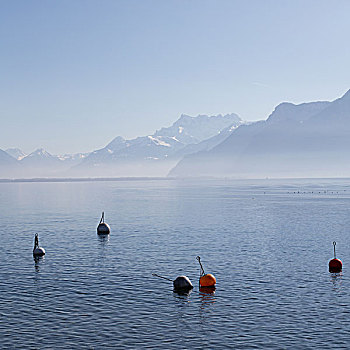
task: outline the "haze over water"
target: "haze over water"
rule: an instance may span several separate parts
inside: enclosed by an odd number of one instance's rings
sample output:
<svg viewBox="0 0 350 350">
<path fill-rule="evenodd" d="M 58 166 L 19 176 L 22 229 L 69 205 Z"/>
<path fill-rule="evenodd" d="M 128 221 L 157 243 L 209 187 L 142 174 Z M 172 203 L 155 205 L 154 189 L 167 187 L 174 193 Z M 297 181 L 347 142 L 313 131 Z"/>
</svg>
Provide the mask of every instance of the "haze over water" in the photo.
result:
<svg viewBox="0 0 350 350">
<path fill-rule="evenodd" d="M 38 348 L 42 349 L 77 348 L 157 348 L 162 349 L 281 348 L 324 349 L 347 348 L 350 342 L 350 282 L 348 277 L 350 260 L 350 241 L 348 232 L 350 224 L 350 180 L 264 180 L 244 181 L 223 180 L 177 181 L 173 180 L 66 183 L 0 183 L 0 229 L 2 245 L 0 280 L 0 336 L 3 348 Z M 195 289 L 188 295 L 173 294 L 171 283 L 151 276 L 153 272 L 173 279 L 185 273 L 192 281 Z M 199 267 L 195 258 L 201 256 L 205 271 L 216 275 L 217 287 L 214 294 L 200 292 L 198 286 Z M 343 273 L 338 276 L 328 273 L 328 260 L 333 257 L 333 240 L 337 241 L 337 257 L 343 261 Z M 103 239 L 97 236 L 96 229 L 102 210 L 111 229 L 110 238 Z M 35 263 L 32 256 L 34 233 L 39 233 L 40 245 L 46 249 L 46 257 Z"/>
</svg>

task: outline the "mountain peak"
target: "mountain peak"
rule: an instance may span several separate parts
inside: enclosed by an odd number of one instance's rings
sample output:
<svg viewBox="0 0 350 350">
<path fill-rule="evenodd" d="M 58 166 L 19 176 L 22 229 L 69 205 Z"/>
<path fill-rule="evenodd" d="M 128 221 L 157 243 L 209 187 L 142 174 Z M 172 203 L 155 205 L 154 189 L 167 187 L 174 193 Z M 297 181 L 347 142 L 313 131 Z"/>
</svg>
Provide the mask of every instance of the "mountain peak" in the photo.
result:
<svg viewBox="0 0 350 350">
<path fill-rule="evenodd" d="M 111 149 L 115 150 L 120 148 L 120 146 L 124 145 L 126 141 L 123 137 L 119 136 L 115 137 L 105 148 Z"/>
<path fill-rule="evenodd" d="M 222 130 L 235 123 L 237 126 L 243 123 L 240 117 L 233 113 L 224 115 L 220 114 L 211 116 L 200 114 L 194 117 L 184 114 L 181 115 L 179 119 L 172 124 L 172 126 L 160 129 L 152 136 L 175 137 L 177 140 L 185 145 L 198 143 L 204 140 L 212 137 L 218 134 Z"/>
<path fill-rule="evenodd" d="M 36 155 L 43 156 L 48 157 L 46 156 L 51 156 L 51 154 L 46 151 L 46 150 L 42 148 L 39 148 L 37 149 L 28 156 L 31 156 Z"/>
<path fill-rule="evenodd" d="M 188 124 L 186 123 L 190 123 L 196 118 L 185 114 L 182 114 L 180 117 L 173 125 L 184 124 L 184 123 Z"/>
<path fill-rule="evenodd" d="M 20 160 L 26 156 L 26 155 L 23 151 L 18 148 L 9 148 L 4 151 L 7 153 L 11 156 L 18 160 Z"/>
<path fill-rule="evenodd" d="M 9 165 L 17 163 L 17 160 L 12 156 L 8 153 L 7 152 L 0 149 L 0 165 Z"/>
<path fill-rule="evenodd" d="M 22 160 L 33 158 L 43 158 L 41 159 L 48 158 L 57 158 L 57 157 L 52 155 L 46 151 L 46 150 L 42 148 L 39 148 L 37 149 L 28 155 L 22 158 Z"/>
<path fill-rule="evenodd" d="M 276 106 L 274 110 L 268 118 L 267 121 L 269 123 L 283 122 L 289 120 L 291 121 L 302 122 L 308 119 L 314 115 L 320 112 L 330 105 L 330 102 L 324 101 L 318 101 L 320 102 L 315 102 L 296 104 L 288 102 L 283 102 Z"/>
</svg>

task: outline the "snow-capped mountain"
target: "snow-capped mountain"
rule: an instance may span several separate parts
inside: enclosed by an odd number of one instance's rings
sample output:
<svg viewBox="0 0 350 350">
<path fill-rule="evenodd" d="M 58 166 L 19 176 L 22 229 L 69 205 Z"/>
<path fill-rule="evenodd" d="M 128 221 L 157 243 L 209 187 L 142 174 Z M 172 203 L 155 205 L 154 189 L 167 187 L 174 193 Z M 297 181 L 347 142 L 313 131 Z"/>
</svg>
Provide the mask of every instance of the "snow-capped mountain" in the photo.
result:
<svg viewBox="0 0 350 350">
<path fill-rule="evenodd" d="M 86 157 L 91 153 L 77 153 L 75 154 L 70 154 L 58 155 L 57 157 L 68 166 L 68 165 L 71 166 L 75 165 L 79 163 Z"/>
<path fill-rule="evenodd" d="M 155 132 L 154 137 L 170 137 L 175 139 L 185 145 L 192 144 L 196 144 L 202 141 L 213 137 L 229 126 L 233 125 L 237 126 L 241 124 L 242 120 L 238 115 L 234 114 L 221 115 L 221 114 L 215 116 L 199 115 L 197 117 L 193 117 L 183 114 L 173 125 L 167 128 L 163 128 Z"/>
<path fill-rule="evenodd" d="M 66 154 L 62 155 L 53 155 L 48 152 L 42 148 L 39 148 L 28 155 L 20 159 L 22 164 L 35 165 L 44 165 L 61 164 L 65 163 L 69 166 L 70 165 L 81 162 L 89 153 Z"/>
<path fill-rule="evenodd" d="M 170 176 L 223 176 L 246 177 L 295 177 L 350 176 L 350 89 L 344 96 L 332 102 L 314 102 L 297 105 L 290 103 L 283 103 L 277 106 L 267 120 L 239 127 L 226 139 L 208 152 L 201 152 L 187 156 L 170 172 Z"/>
<path fill-rule="evenodd" d="M 229 132 L 222 130 L 229 128 L 230 130 L 244 123 L 236 114 L 223 115 L 213 116 L 200 115 L 196 117 L 192 117 L 187 115 L 183 115 L 174 123 L 169 127 L 157 130 L 154 134 L 127 140 L 119 136 L 102 149 L 91 152 L 74 170 L 76 172 L 89 170 L 101 175 L 112 174 L 115 176 L 141 176 L 141 174 L 149 176 L 160 176 L 165 175 L 170 168 L 183 156 L 180 151 L 189 145 L 196 145 L 209 138 L 217 137 L 222 140 L 229 135 Z M 209 145 L 203 144 L 195 149 L 208 149 Z M 190 150 L 185 152 L 186 155 Z M 217 144 L 213 141 L 213 145 Z"/>
<path fill-rule="evenodd" d="M 23 177 L 36 177 L 59 176 L 65 176 L 65 172 L 70 168 L 75 165 L 81 162 L 86 155 L 82 153 L 78 154 L 53 155 L 42 148 L 39 148 L 28 155 L 20 159 L 18 162 L 19 167 L 17 172 L 18 176 Z"/>
<path fill-rule="evenodd" d="M 14 158 L 18 160 L 19 160 L 23 159 L 26 155 L 23 151 L 18 148 L 9 148 L 4 151 Z"/>
<path fill-rule="evenodd" d="M 39 148 L 20 160 L 19 164 L 21 168 L 21 177 L 42 177 L 53 176 L 57 172 L 62 170 L 62 162 L 59 157 L 51 154 L 42 148 Z"/>
<path fill-rule="evenodd" d="M 183 155 L 200 150 L 206 150 L 210 149 L 226 138 L 234 129 L 245 123 L 235 114 L 219 115 L 213 116 L 200 115 L 196 117 L 183 115 L 169 127 L 158 130 L 153 134 L 128 140 L 118 136 L 103 148 L 89 153 L 54 155 L 40 148 L 26 156 L 20 149 L 11 149 L 7 150 L 13 157 L 4 152 L 18 170 L 13 175 L 19 177 L 102 176 L 165 176 Z M 0 165 L 0 177 L 4 177 L 1 171 L 5 167 Z"/>
<path fill-rule="evenodd" d="M 50 153 L 46 151 L 42 148 L 40 148 L 21 159 L 20 162 L 22 165 L 37 166 L 47 166 L 51 165 L 60 164 L 60 160 L 58 156 L 51 155 Z"/>
<path fill-rule="evenodd" d="M 173 157 L 179 159 L 187 155 L 195 153 L 202 151 L 208 151 L 210 150 L 222 142 L 229 136 L 231 135 L 231 133 L 239 127 L 239 125 L 243 125 L 243 123 L 238 125 L 236 123 L 233 124 L 225 128 L 216 135 L 212 137 L 195 144 L 190 144 L 181 149 L 177 152 L 175 153 Z M 250 123 L 245 123 L 246 126 Z"/>
</svg>

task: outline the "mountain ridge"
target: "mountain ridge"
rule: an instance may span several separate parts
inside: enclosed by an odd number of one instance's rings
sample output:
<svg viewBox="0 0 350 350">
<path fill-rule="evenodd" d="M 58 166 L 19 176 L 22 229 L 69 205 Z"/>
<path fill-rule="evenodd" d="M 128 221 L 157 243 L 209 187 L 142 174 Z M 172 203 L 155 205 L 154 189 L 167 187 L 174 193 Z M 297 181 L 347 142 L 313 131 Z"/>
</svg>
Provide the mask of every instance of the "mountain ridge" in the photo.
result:
<svg viewBox="0 0 350 350">
<path fill-rule="evenodd" d="M 184 114 L 170 126 L 157 130 L 151 135 L 141 136 L 127 141 L 121 136 L 117 136 L 101 149 L 86 153 L 59 155 L 54 155 L 41 148 L 39 148 L 27 155 L 19 149 L 8 149 L 9 153 L 14 154 L 16 159 L 12 159 L 16 165 L 16 176 L 84 176 L 88 174 L 100 176 L 138 176 L 142 175 L 153 176 L 165 176 L 170 169 L 183 155 L 179 151 L 189 145 L 198 145 L 199 149 L 212 147 L 228 136 L 229 132 L 222 133 L 223 129 L 235 128 L 245 122 L 236 114 L 232 113 L 224 115 L 220 114 L 215 116 L 200 115 L 194 117 Z M 186 152 L 190 152 L 190 148 Z"/>
<path fill-rule="evenodd" d="M 241 125 L 245 122 L 235 113 L 223 115 L 221 114 L 214 116 L 200 115 L 193 117 L 183 114 L 171 126 L 162 128 L 156 131 L 151 135 L 141 136 L 130 140 L 126 140 L 120 136 L 116 137 L 103 148 L 92 152 L 78 165 L 74 168 L 74 172 L 93 170 L 94 174 L 104 174 L 113 172 L 123 176 L 136 176 L 141 173 L 145 173 L 149 176 L 165 176 L 170 169 L 182 156 L 179 151 L 189 145 L 199 144 L 203 141 L 219 134 L 223 128 Z"/>
<path fill-rule="evenodd" d="M 169 176 L 223 176 L 246 177 L 290 177 L 339 176 L 350 175 L 350 155 L 348 151 L 350 147 L 350 91 L 332 102 L 322 101 L 305 103 L 297 105 L 289 103 L 283 103 L 278 105 L 267 119 L 250 125 L 241 126 L 231 135 L 221 143 L 209 151 L 190 155 L 183 159 L 169 172 Z"/>
</svg>

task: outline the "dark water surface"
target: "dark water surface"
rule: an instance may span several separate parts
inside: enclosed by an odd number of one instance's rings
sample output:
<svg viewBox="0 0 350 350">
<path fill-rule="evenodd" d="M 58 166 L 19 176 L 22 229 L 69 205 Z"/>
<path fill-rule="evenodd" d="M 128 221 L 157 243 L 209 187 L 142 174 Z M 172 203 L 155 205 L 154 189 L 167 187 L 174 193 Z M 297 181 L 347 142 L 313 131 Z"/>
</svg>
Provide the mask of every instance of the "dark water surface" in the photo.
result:
<svg viewBox="0 0 350 350">
<path fill-rule="evenodd" d="M 182 181 L 134 181 L 75 183 L 30 183 L 0 184 L 0 232 L 1 236 L 0 275 L 0 334 L 1 348 L 76 349 L 132 348 L 189 349 L 259 348 L 264 349 L 298 348 L 303 349 L 331 349 L 350 348 L 350 180 Z M 173 278 L 185 273 L 196 286 L 188 296 L 173 293 L 171 283 L 151 276 L 153 272 Z M 217 288 L 214 294 L 200 292 L 198 286 L 199 267 L 195 257 L 201 256 L 206 271 L 217 277 Z M 332 240 L 337 240 L 337 254 L 344 264 L 343 274 L 331 275 L 326 267 L 332 255 Z M 103 239 L 96 236 L 96 227 L 103 209 L 112 231 L 109 238 Z M 32 256 L 33 237 L 39 232 L 40 243 L 46 250 L 46 256 L 36 264 Z"/>
</svg>

